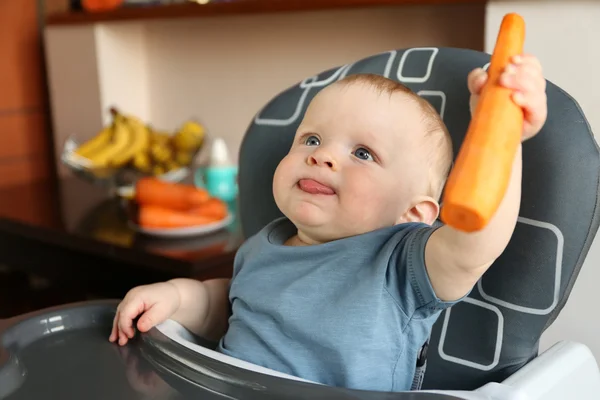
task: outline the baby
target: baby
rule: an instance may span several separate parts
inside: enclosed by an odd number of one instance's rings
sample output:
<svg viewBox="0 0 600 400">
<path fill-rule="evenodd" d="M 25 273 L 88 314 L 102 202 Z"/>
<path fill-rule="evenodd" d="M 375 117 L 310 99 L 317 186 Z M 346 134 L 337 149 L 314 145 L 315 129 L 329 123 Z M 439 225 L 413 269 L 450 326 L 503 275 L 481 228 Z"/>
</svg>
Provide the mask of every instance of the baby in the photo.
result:
<svg viewBox="0 0 600 400">
<path fill-rule="evenodd" d="M 519 210 L 521 178 L 521 148 L 516 155 L 509 187 L 497 212 L 486 228 L 476 233 L 464 233 L 447 226 L 432 228 L 441 208 L 438 203 L 453 157 L 449 134 L 438 114 L 426 101 L 400 84 L 376 75 L 354 74 L 321 90 L 310 103 L 286 157 L 280 163 L 273 178 L 274 201 L 286 217 L 274 221 L 244 243 L 237 254 L 232 278 L 201 281 L 178 279 L 131 289 L 118 307 L 110 340 L 123 345 L 134 335 L 132 320 L 141 315 L 136 327 L 143 332 L 169 318 L 175 320 L 194 333 L 219 342 L 218 351 L 249 362 L 323 384 L 365 390 L 410 391 L 420 350 L 440 312 L 465 297 L 491 264 L 503 252 L 514 230 Z M 500 83 L 513 91 L 513 101 L 524 109 L 523 141 L 537 134 L 546 120 L 545 80 L 537 58 L 524 55 L 516 57 L 501 76 Z M 467 76 L 473 111 L 488 73 L 478 68 Z"/>
</svg>

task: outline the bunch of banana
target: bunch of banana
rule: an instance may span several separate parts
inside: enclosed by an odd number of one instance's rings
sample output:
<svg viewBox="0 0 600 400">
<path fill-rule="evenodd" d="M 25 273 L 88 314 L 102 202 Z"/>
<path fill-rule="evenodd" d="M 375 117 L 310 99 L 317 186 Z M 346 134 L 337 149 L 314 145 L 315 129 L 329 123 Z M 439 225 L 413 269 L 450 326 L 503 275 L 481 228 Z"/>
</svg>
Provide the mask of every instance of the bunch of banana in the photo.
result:
<svg viewBox="0 0 600 400">
<path fill-rule="evenodd" d="M 83 144 L 75 150 L 75 154 L 87 160 L 86 167 L 92 170 L 95 170 L 107 168 L 116 169 L 120 168 L 128 164 L 138 153 L 147 151 L 150 143 L 149 133 L 147 127 L 138 119 L 132 116 L 125 116 L 113 110 L 113 121 L 111 125 L 102 129 L 98 135 Z"/>
<path fill-rule="evenodd" d="M 135 117 L 123 114 L 112 108 L 113 119 L 112 123 L 101 130 L 96 136 L 82 144 L 73 152 L 78 156 L 84 159 L 86 168 L 98 174 L 102 171 L 119 169 L 125 167 L 130 167 L 144 174 L 159 175 L 186 166 L 190 165 L 196 152 L 201 148 L 205 138 L 205 129 L 200 123 L 193 121 L 187 121 L 173 134 L 167 132 L 154 130 Z"/>
<path fill-rule="evenodd" d="M 202 125 L 194 121 L 188 121 L 181 126 L 181 127 L 175 134 L 173 138 L 173 145 L 178 151 L 185 152 L 194 152 L 202 146 L 205 135 L 205 130 Z"/>
<path fill-rule="evenodd" d="M 166 132 L 150 130 L 150 143 L 147 152 L 139 153 L 135 156 L 132 164 L 134 168 L 144 173 L 148 173 L 157 176 L 190 165 L 196 152 L 200 149 L 204 141 L 205 131 L 202 125 L 193 121 L 188 121 L 182 125 L 182 127 L 172 135 Z"/>
</svg>

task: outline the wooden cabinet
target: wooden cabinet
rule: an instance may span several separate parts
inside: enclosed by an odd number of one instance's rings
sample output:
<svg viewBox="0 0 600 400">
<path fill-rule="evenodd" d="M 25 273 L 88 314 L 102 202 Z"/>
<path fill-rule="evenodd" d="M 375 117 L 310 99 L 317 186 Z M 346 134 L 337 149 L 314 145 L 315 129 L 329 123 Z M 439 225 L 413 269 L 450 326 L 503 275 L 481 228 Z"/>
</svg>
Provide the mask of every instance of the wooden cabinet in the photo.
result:
<svg viewBox="0 0 600 400">
<path fill-rule="evenodd" d="M 50 159 L 51 150 L 48 123 L 49 114 L 47 105 L 38 8 L 38 2 L 34 0 L 0 1 L 0 187 L 49 176 L 53 169 Z"/>
</svg>

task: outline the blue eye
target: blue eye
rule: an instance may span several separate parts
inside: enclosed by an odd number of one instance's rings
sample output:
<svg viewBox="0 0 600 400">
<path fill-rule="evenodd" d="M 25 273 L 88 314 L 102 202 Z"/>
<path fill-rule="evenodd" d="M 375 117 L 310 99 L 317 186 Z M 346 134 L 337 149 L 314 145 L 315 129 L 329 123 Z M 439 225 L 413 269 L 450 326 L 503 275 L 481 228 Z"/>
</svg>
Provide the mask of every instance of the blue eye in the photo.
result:
<svg viewBox="0 0 600 400">
<path fill-rule="evenodd" d="M 305 145 L 310 146 L 316 146 L 320 145 L 320 141 L 319 138 L 313 135 L 311 135 L 305 139 Z"/>
<path fill-rule="evenodd" d="M 358 158 L 364 160 L 371 160 L 373 159 L 369 151 L 366 149 L 362 147 L 357 149 L 356 149 L 353 154 Z"/>
</svg>

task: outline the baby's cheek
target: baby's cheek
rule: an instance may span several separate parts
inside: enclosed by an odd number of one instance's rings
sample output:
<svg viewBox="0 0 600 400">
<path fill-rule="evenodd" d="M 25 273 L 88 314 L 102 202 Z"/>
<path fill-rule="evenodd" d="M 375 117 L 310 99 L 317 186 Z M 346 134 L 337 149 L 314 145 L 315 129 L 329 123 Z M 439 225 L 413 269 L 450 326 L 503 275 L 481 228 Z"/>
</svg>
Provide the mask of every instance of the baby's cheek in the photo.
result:
<svg viewBox="0 0 600 400">
<path fill-rule="evenodd" d="M 291 180 L 291 176 L 294 170 L 294 160 L 292 155 L 288 155 L 282 159 L 277 168 L 274 175 L 274 180 L 277 185 L 285 183 L 287 181 Z"/>
<path fill-rule="evenodd" d="M 352 214 L 355 215 L 354 219 L 355 223 L 368 226 L 374 229 L 383 224 L 387 217 L 386 214 L 389 213 L 388 197 L 390 188 L 386 188 L 376 177 L 354 178 L 351 185 L 352 190 L 347 199 L 348 203 L 348 208 L 352 210 Z"/>
<path fill-rule="evenodd" d="M 291 178 L 290 159 L 284 158 L 280 163 L 277 168 L 274 174 L 273 179 L 273 190 L 276 202 L 282 201 L 281 200 L 289 190 Z"/>
</svg>

